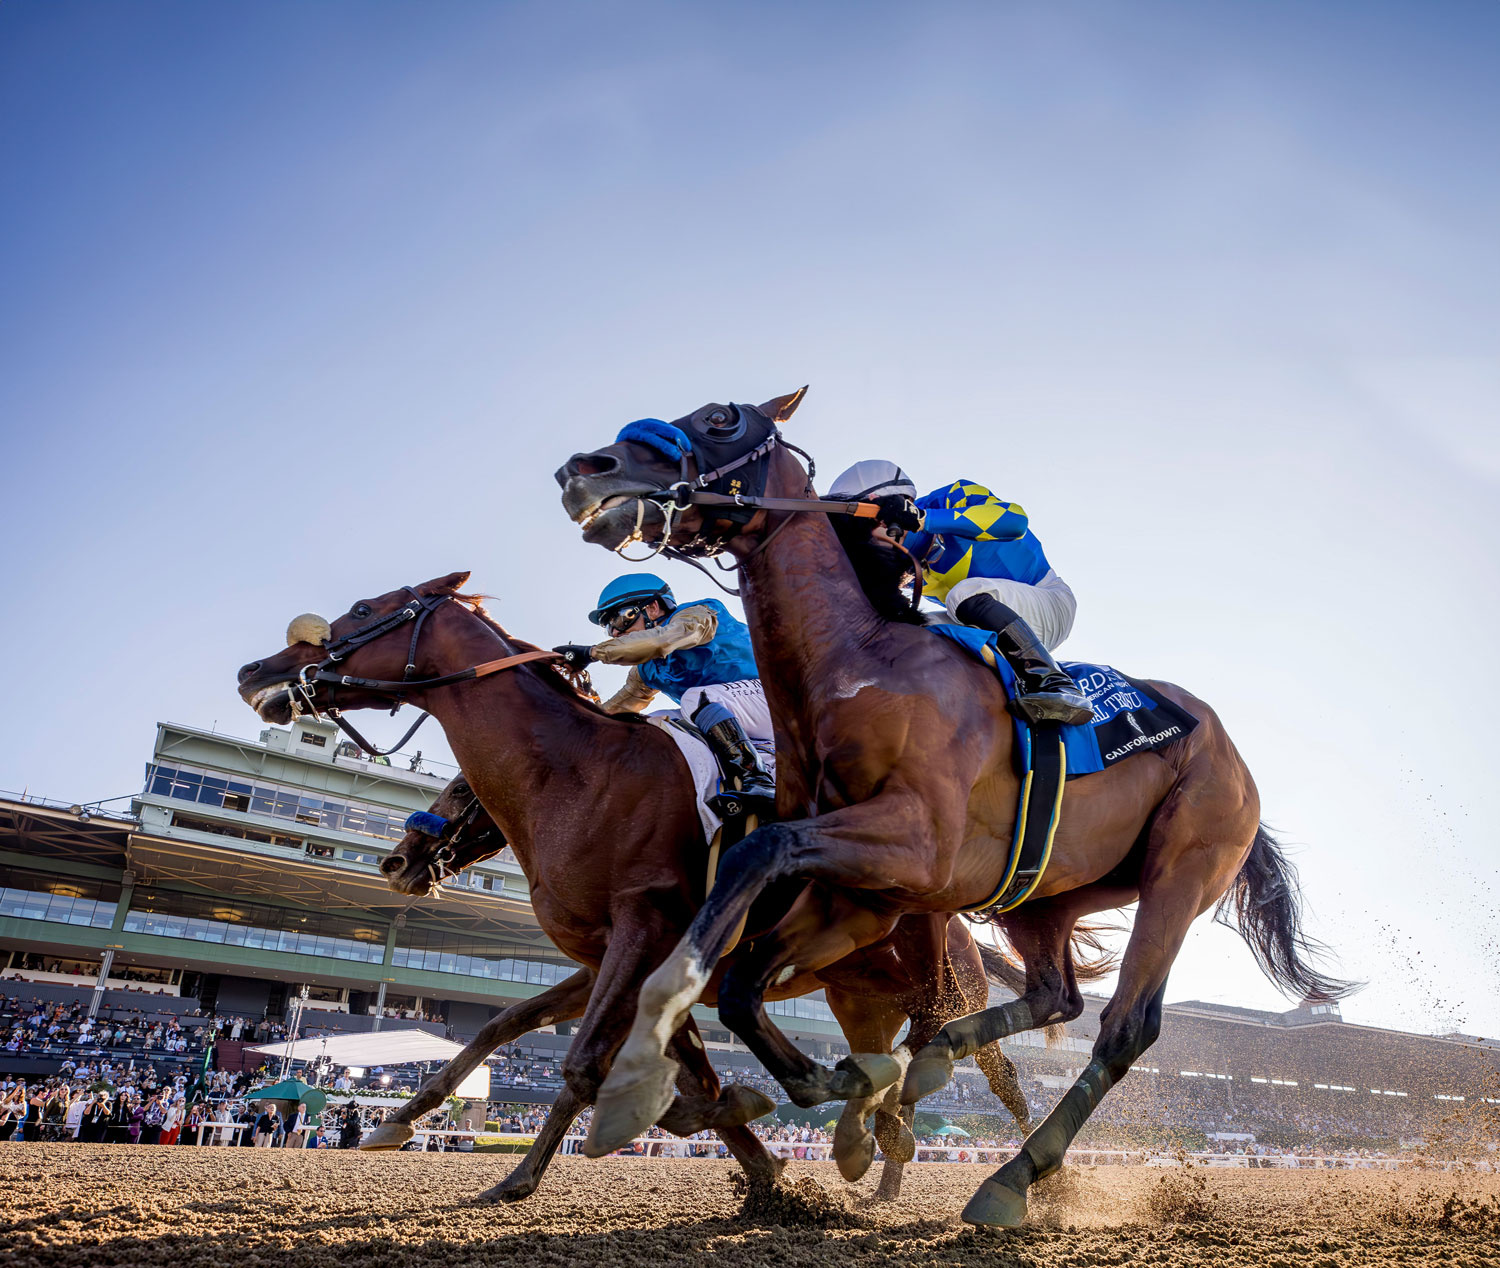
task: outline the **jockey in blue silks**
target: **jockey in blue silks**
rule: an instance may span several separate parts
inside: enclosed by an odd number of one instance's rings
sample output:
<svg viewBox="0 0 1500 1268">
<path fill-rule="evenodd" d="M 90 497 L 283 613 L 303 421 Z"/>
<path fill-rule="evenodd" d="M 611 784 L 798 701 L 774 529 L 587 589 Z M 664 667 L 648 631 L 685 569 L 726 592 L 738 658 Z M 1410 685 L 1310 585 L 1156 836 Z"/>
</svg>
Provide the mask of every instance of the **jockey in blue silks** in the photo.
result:
<svg viewBox="0 0 1500 1268">
<path fill-rule="evenodd" d="M 771 740 L 774 732 L 746 627 L 714 598 L 677 603 L 667 582 L 651 573 L 620 576 L 605 587 L 588 619 L 606 629 L 612 637 L 594 645 L 564 645 L 555 649 L 575 668 L 595 662 L 630 665 L 624 686 L 602 706 L 608 712 L 642 712 L 660 691 L 679 704 L 680 715 L 705 735 L 727 783 L 737 779 L 742 797 L 774 807 L 775 785 L 750 739 Z"/>
<path fill-rule="evenodd" d="M 1004 501 L 973 481 L 958 480 L 918 499 L 911 479 L 894 463 L 871 459 L 856 464 L 836 479 L 828 497 L 875 502 L 881 507 L 881 527 L 874 531 L 904 545 L 922 569 L 925 595 L 943 602 L 957 623 L 995 632 L 998 649 L 1017 675 L 1016 711 L 1032 722 L 1086 723 L 1092 716 L 1090 705 L 1050 654 L 1071 632 L 1077 603 L 1069 586 L 1051 567 L 1021 505 Z"/>
</svg>

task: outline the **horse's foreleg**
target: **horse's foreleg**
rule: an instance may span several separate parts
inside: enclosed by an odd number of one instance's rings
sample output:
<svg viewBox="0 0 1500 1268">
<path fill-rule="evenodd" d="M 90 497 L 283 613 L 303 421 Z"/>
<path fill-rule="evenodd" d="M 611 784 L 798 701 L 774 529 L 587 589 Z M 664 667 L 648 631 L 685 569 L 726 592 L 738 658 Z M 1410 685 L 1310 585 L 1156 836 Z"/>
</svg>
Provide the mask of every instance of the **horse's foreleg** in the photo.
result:
<svg viewBox="0 0 1500 1268">
<path fill-rule="evenodd" d="M 537 1188 L 557 1150 L 584 1106 L 572 1089 L 565 1086 L 559 1092 L 538 1135 L 522 1160 L 506 1179 L 478 1195 L 476 1202 L 517 1202 L 527 1197 Z"/>
<path fill-rule="evenodd" d="M 616 1150 L 660 1118 L 669 1105 L 677 1065 L 664 1056 L 672 1036 L 681 1028 L 729 943 L 766 885 L 786 874 L 794 838 L 784 825 L 774 824 L 756 830 L 724 854 L 717 879 L 689 929 L 663 963 L 641 986 L 635 1021 L 607 1079 L 599 1091 L 586 1152 L 595 1157 Z"/>
<path fill-rule="evenodd" d="M 539 995 L 509 1007 L 490 1020 L 458 1055 L 428 1078 L 394 1116 L 363 1137 L 358 1148 L 365 1150 L 398 1149 L 413 1137 L 412 1124 L 442 1103 L 496 1048 L 538 1028 L 584 1015 L 595 980 L 594 970 L 584 967 Z"/>
<path fill-rule="evenodd" d="M 840 892 L 813 885 L 803 892 L 775 930 L 759 939 L 732 963 L 719 992 L 720 1016 L 783 1085 L 794 1104 L 806 1108 L 831 1100 L 874 1097 L 900 1077 L 901 1063 L 890 1055 L 887 1040 L 873 1052 L 851 1054 L 830 1071 L 802 1053 L 770 1021 L 764 1010 L 764 995 L 770 984 L 801 973 L 813 973 L 886 936 L 894 923 L 894 916 L 871 911 Z"/>
<path fill-rule="evenodd" d="M 995 1042 L 980 1048 L 974 1054 L 976 1063 L 985 1075 L 991 1091 L 1013 1115 L 1023 1136 L 1028 1135 L 1032 1128 L 1029 1104 L 1020 1085 L 1016 1067 Z"/>
<path fill-rule="evenodd" d="M 882 1123 L 873 1135 L 867 1125 L 872 1115 L 879 1118 L 885 1099 L 885 1090 L 847 1100 L 835 1130 L 833 1155 L 845 1180 L 858 1181 L 873 1162 L 878 1134 L 887 1155 L 881 1186 L 883 1192 L 893 1167 L 898 1191 L 901 1163 L 892 1160 L 891 1154 L 901 1152 L 899 1121 Z M 894 997 L 872 998 L 825 983 L 825 997 L 853 1053 L 888 1053 L 906 1015 Z M 897 1056 L 898 1064 L 904 1063 L 910 1052 L 903 1046 Z"/>
<path fill-rule="evenodd" d="M 732 1085 L 721 1093 L 719 1078 L 710 1061 L 692 1017 L 672 1040 L 671 1047 L 679 1063 L 678 1086 L 683 1095 L 659 1125 L 676 1134 L 689 1135 L 710 1126 L 743 1168 L 752 1186 L 771 1186 L 777 1181 L 785 1161 L 773 1158 L 759 1138 L 744 1124 L 774 1111 L 775 1103 L 754 1089 Z"/>
<path fill-rule="evenodd" d="M 1005 1037 L 1021 1031 L 1076 1018 L 1083 1012 L 1083 1001 L 1072 966 L 1069 942 L 1078 914 L 1077 907 L 1054 900 L 1039 900 L 1007 918 L 1007 931 L 1026 968 L 1026 990 L 1018 999 L 949 1021 L 927 1045 L 917 1052 L 909 1066 L 901 1096 L 903 1104 L 912 1104 L 943 1087 L 951 1079 L 954 1063 Z"/>
</svg>

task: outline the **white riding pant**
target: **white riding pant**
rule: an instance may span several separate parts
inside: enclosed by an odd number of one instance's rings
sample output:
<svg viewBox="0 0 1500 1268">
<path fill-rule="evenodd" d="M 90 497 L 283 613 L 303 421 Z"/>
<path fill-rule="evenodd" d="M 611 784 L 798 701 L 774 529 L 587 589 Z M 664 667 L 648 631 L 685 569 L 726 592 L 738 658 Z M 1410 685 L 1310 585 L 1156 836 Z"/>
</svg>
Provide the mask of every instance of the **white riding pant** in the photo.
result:
<svg viewBox="0 0 1500 1268">
<path fill-rule="evenodd" d="M 736 716 L 751 740 L 769 741 L 774 738 L 772 723 L 761 683 L 758 678 L 690 688 L 683 693 L 679 710 L 680 716 L 691 723 L 693 714 L 704 699 L 713 700 L 727 707 Z"/>
<path fill-rule="evenodd" d="M 1029 624 L 1045 648 L 1050 652 L 1055 650 L 1071 633 L 1076 611 L 1076 599 L 1070 587 L 1051 569 L 1034 585 L 998 578 L 969 577 L 955 584 L 947 594 L 945 602 L 950 615 L 958 622 L 957 607 L 969 598 L 981 594 L 988 594 L 1011 608 Z"/>
</svg>

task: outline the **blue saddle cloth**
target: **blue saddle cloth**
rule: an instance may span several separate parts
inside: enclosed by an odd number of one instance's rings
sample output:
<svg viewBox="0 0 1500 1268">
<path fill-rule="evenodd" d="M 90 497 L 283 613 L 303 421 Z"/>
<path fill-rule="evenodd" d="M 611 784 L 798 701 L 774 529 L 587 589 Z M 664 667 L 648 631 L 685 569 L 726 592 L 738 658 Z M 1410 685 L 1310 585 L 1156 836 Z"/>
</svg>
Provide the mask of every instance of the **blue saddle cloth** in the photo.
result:
<svg viewBox="0 0 1500 1268">
<path fill-rule="evenodd" d="M 1196 727 L 1199 720 L 1168 700 L 1155 698 L 1140 683 L 1107 666 L 1076 662 L 1061 662 L 1061 667 L 1073 678 L 1095 713 L 1090 723 L 1061 728 L 1068 778 L 1098 772 L 1128 757 L 1182 739 Z M 946 624 L 931 626 L 932 632 L 951 639 L 995 670 L 1009 698 L 1015 697 L 1015 674 L 998 650 L 995 633 L 967 626 Z M 1016 719 L 1018 738 L 1025 743 L 1025 723 Z"/>
</svg>

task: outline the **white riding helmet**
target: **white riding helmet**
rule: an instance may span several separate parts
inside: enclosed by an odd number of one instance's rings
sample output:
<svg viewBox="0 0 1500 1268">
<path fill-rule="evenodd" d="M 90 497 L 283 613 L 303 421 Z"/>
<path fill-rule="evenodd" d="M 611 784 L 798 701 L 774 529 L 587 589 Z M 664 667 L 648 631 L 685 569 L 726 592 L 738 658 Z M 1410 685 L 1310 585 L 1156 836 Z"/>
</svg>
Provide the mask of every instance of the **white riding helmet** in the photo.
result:
<svg viewBox="0 0 1500 1268">
<path fill-rule="evenodd" d="M 856 501 L 901 494 L 914 500 L 918 492 L 910 477 L 894 462 L 870 459 L 857 462 L 836 478 L 827 494 L 830 499 Z"/>
</svg>

